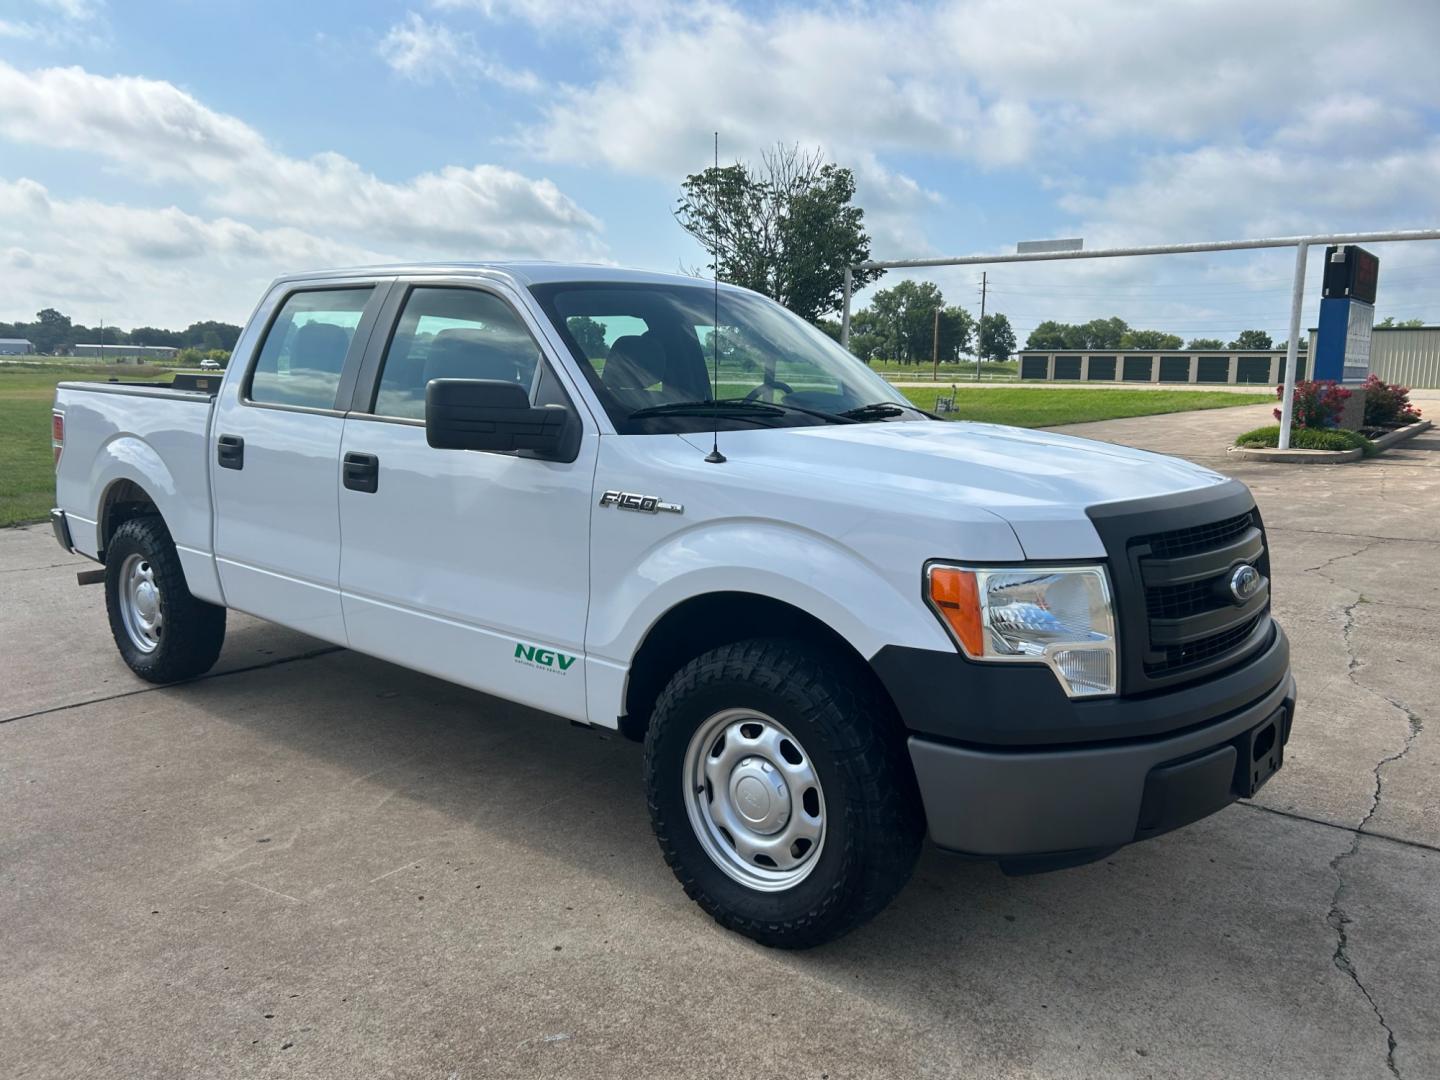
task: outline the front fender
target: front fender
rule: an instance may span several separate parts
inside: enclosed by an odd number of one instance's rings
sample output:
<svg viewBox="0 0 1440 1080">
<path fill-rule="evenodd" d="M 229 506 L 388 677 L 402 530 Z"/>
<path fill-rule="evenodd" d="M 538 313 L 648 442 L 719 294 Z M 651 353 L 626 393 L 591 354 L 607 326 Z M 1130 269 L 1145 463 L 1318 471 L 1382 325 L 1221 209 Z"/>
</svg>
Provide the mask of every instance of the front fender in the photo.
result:
<svg viewBox="0 0 1440 1080">
<path fill-rule="evenodd" d="M 687 600 L 713 593 L 749 593 L 778 600 L 811 614 L 849 643 L 861 656 L 870 657 L 887 644 L 903 642 L 919 649 L 951 649 L 943 629 L 923 604 L 918 566 L 912 576 L 893 579 L 853 550 L 819 533 L 767 520 L 729 519 L 701 525 L 672 534 L 619 573 L 594 582 L 587 640 L 587 685 L 591 717 L 611 718 L 623 714 L 626 679 L 631 661 L 649 632 L 666 613 Z"/>
</svg>

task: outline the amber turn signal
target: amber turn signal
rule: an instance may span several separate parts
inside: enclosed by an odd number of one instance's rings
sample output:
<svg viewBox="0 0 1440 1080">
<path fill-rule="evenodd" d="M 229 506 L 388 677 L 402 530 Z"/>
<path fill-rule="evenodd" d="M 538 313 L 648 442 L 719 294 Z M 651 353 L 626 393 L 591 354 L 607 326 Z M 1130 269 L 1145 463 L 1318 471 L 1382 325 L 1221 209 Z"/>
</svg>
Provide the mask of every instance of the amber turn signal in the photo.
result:
<svg viewBox="0 0 1440 1080">
<path fill-rule="evenodd" d="M 929 597 L 932 604 L 968 655 L 977 658 L 984 655 L 984 632 L 977 580 L 974 572 L 951 567 L 933 566 L 929 572 Z"/>
</svg>

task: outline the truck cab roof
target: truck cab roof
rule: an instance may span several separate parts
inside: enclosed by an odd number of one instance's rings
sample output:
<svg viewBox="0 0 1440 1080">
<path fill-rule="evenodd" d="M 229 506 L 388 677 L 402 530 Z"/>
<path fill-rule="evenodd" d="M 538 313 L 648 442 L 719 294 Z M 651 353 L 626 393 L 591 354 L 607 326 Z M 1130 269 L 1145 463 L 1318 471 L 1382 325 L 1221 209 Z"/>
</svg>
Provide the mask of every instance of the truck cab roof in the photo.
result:
<svg viewBox="0 0 1440 1080">
<path fill-rule="evenodd" d="M 698 286 L 713 287 L 713 280 L 681 274 L 673 274 L 595 263 L 563 262 L 539 260 L 507 260 L 503 261 L 471 261 L 415 262 L 330 269 L 283 275 L 275 283 L 355 277 L 432 275 L 441 276 L 470 276 L 505 279 L 517 287 L 573 281 Z M 722 282 L 719 287 L 725 291 L 748 291 Z"/>
</svg>

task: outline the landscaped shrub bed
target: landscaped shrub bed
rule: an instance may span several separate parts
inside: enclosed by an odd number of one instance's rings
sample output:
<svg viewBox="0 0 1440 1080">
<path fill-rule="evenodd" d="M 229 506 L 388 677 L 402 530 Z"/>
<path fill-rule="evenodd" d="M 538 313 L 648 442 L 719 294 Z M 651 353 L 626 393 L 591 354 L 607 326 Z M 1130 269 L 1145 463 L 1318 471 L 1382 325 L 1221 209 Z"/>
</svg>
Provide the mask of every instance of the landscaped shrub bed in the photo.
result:
<svg viewBox="0 0 1440 1080">
<path fill-rule="evenodd" d="M 1391 430 L 1421 420 L 1421 413 L 1409 400 L 1409 388 L 1396 384 L 1388 384 L 1372 373 L 1363 384 L 1366 393 L 1363 423 L 1367 429 Z"/>
<path fill-rule="evenodd" d="M 1368 456 L 1374 452 L 1374 444 L 1362 434 L 1341 429 L 1303 428 L 1298 426 L 1291 429 L 1291 448 L 1298 449 L 1340 451 L 1360 449 Z M 1280 425 L 1271 425 L 1252 430 L 1237 437 L 1235 445 L 1242 448 L 1278 448 Z"/>
</svg>

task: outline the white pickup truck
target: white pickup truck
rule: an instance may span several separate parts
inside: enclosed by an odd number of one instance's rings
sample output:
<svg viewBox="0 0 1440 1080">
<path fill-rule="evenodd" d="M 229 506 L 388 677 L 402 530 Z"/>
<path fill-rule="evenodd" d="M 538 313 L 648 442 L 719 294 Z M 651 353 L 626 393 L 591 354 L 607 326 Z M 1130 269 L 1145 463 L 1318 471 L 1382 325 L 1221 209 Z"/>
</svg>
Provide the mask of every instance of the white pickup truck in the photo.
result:
<svg viewBox="0 0 1440 1080">
<path fill-rule="evenodd" d="M 218 657 L 229 607 L 380 658 L 645 743 L 645 785 L 661 850 L 688 894 L 724 925 L 771 946 L 804 947 L 834 938 L 876 914 L 907 881 L 923 838 L 1019 873 L 1075 865 L 1189 822 L 1253 793 L 1280 766 L 1296 699 L 1286 637 L 1271 618 L 1266 532 L 1244 485 L 1180 460 L 1071 437 L 929 417 L 826 336 L 755 293 L 674 276 L 552 264 L 456 264 L 375 268 L 283 277 L 268 290 L 241 336 L 227 371 L 163 386 L 61 383 L 54 408 L 58 542 L 103 564 L 109 622 L 122 657 L 140 677 L 165 683 L 201 675 Z"/>
</svg>

